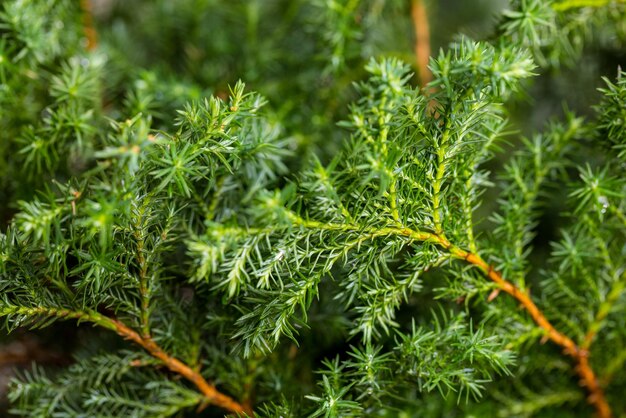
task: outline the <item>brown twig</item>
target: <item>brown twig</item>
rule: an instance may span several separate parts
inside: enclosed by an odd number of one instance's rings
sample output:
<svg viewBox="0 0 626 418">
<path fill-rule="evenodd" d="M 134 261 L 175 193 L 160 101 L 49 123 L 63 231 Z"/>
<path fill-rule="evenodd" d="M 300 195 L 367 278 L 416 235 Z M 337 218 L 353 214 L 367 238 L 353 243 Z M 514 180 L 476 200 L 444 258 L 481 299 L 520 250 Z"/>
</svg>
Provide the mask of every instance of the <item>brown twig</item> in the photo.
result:
<svg viewBox="0 0 626 418">
<path fill-rule="evenodd" d="M 108 322 L 112 325 L 113 329 L 121 336 L 139 345 L 143 348 L 151 355 L 162 362 L 169 370 L 182 376 L 194 384 L 207 399 L 208 402 L 238 415 L 246 414 L 253 417 L 252 409 L 239 403 L 232 398 L 218 391 L 216 387 L 208 382 L 199 372 L 193 370 L 189 366 L 177 359 L 168 355 L 155 343 L 153 339 L 140 336 L 138 333 L 123 323 L 117 320 L 109 318 Z"/>
<path fill-rule="evenodd" d="M 97 37 L 97 33 L 93 24 L 93 17 L 91 4 L 91 0 L 82 0 L 80 1 L 82 12 L 83 26 L 85 35 L 87 40 L 86 49 L 89 51 L 93 51 L 97 47 L 98 43 Z"/>
<path fill-rule="evenodd" d="M 411 7 L 411 16 L 413 24 L 415 38 L 414 51 L 416 59 L 416 64 L 420 85 L 423 87 L 430 82 L 432 78 L 432 74 L 428 66 L 431 53 L 430 40 L 430 32 L 427 11 L 423 0 L 412 0 Z"/>
<path fill-rule="evenodd" d="M 575 369 L 580 378 L 580 384 L 585 387 L 589 393 L 588 402 L 595 407 L 598 418 L 612 418 L 612 413 L 603 391 L 594 372 L 589 363 L 589 352 L 579 346 L 570 338 L 557 330 L 549 321 L 528 295 L 506 279 L 490 265 L 483 260 L 479 255 L 454 247 L 443 237 L 439 242 L 451 252 L 455 257 L 460 258 L 477 267 L 503 291 L 515 298 L 526 310 L 537 325 L 546 331 L 547 338 L 563 348 L 565 353 L 576 361 Z"/>
<path fill-rule="evenodd" d="M 586 387 L 589 394 L 588 401 L 596 409 L 598 418 L 609 418 L 613 416 L 610 406 L 605 397 L 604 392 L 589 362 L 589 353 L 584 342 L 582 347 L 578 345 L 570 338 L 556 329 L 532 300 L 527 292 L 521 290 L 507 280 L 491 265 L 486 262 L 477 254 L 467 251 L 455 246 L 446 239 L 444 235 L 414 230 L 407 228 L 403 228 L 394 231 L 400 235 L 404 235 L 419 241 L 427 241 L 432 242 L 444 248 L 454 257 L 465 261 L 479 269 L 503 291 L 517 300 L 526 310 L 536 324 L 546 332 L 546 337 L 564 349 L 564 353 L 574 359 L 576 363 L 575 370 L 580 378 L 580 385 Z"/>
<path fill-rule="evenodd" d="M 400 235 L 416 241 L 433 243 L 444 248 L 452 257 L 463 260 L 478 268 L 504 292 L 516 299 L 527 311 L 535 323 L 546 332 L 546 338 L 552 341 L 564 349 L 564 353 L 573 358 L 576 363 L 576 371 L 580 379 L 580 385 L 586 387 L 589 393 L 588 402 L 595 407 L 599 418 L 612 418 L 612 413 L 601 386 L 589 362 L 589 351 L 583 346 L 579 346 L 570 338 L 556 329 L 532 300 L 527 292 L 519 289 L 512 283 L 508 281 L 492 266 L 486 262 L 476 253 L 464 250 L 450 243 L 443 233 L 436 233 L 411 229 L 406 227 L 390 227 L 378 229 L 363 229 L 351 224 L 342 224 L 326 223 L 304 219 L 288 211 L 290 220 L 296 224 L 304 227 L 340 231 L 357 230 L 362 233 L 367 232 L 367 239 L 388 235 Z"/>
<path fill-rule="evenodd" d="M 527 311 L 535 323 L 546 332 L 546 338 L 552 341 L 564 349 L 564 353 L 573 358 L 576 363 L 576 371 L 580 379 L 580 385 L 586 387 L 589 393 L 588 402 L 596 408 L 598 418 L 612 418 L 612 413 L 601 386 L 589 362 L 589 352 L 584 346 L 580 347 L 570 338 L 556 329 L 532 300 L 527 292 L 521 290 L 507 280 L 492 266 L 486 262 L 476 253 L 464 250 L 452 244 L 443 233 L 436 233 L 403 227 L 389 227 L 377 229 L 370 228 L 362 229 L 358 225 L 326 223 L 304 219 L 291 212 L 287 212 L 292 222 L 303 227 L 339 231 L 345 231 L 356 230 L 362 233 L 367 231 L 367 239 L 388 235 L 397 235 L 406 237 L 414 241 L 425 242 L 430 242 L 442 247 L 454 258 L 463 260 L 478 268 L 504 292 L 516 299 Z"/>
</svg>

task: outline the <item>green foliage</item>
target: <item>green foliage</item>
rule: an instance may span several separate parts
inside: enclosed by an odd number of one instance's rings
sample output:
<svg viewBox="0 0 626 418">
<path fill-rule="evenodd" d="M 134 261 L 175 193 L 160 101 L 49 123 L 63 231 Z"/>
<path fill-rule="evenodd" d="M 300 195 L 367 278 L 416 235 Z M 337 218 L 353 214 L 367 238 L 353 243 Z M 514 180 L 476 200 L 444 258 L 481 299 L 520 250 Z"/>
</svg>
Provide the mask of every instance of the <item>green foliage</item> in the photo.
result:
<svg viewBox="0 0 626 418">
<path fill-rule="evenodd" d="M 136 9 L 114 2 L 95 15 L 101 39 L 96 51 L 84 51 L 85 11 L 71 1 L 4 2 L 0 12 L 0 165 L 3 225 L 0 237 L 0 316 L 5 330 L 57 328 L 61 320 L 79 324 L 79 346 L 69 367 L 24 369 L 10 386 L 11 413 L 22 417 L 116 417 L 221 416 L 228 411 L 269 417 L 446 416 L 585 416 L 600 408 L 602 392 L 616 416 L 626 411 L 622 394 L 626 388 L 626 278 L 625 73 L 605 78 L 595 113 L 585 118 L 567 110 L 547 123 L 542 132 L 517 133 L 525 121 L 510 120 L 511 110 L 531 78 L 565 63 L 575 64 L 586 47 L 624 48 L 626 8 L 624 1 L 515 1 L 505 10 L 491 41 L 476 41 L 462 35 L 430 61 L 433 82 L 421 88 L 413 85 L 410 50 L 409 5 L 398 1 L 215 1 L 137 2 Z M 225 407 L 213 390 L 227 395 L 238 407 Z M 388 46 L 397 34 L 408 44 L 395 50 Z M 265 96 L 247 91 L 241 76 Z"/>
<path fill-rule="evenodd" d="M 87 416 L 110 417 L 122 416 L 145 417 L 160 417 L 171 416 L 200 402 L 199 394 L 146 368 L 130 366 L 131 361 L 137 361 L 137 353 L 122 353 L 118 355 L 108 354 L 77 362 L 52 380 L 43 371 L 36 369 L 24 375 L 21 382 L 15 382 L 11 394 L 12 399 L 17 401 L 14 413 L 25 416 Z M 115 385 L 114 389 L 109 388 L 111 384 Z"/>
<path fill-rule="evenodd" d="M 505 38 L 517 44 L 521 44 L 531 49 L 535 59 L 541 66 L 559 66 L 562 62 L 572 65 L 581 54 L 590 37 L 597 38 L 598 42 L 610 44 L 616 42 L 620 46 L 626 35 L 626 25 L 623 20 L 624 2 L 620 0 L 581 0 L 514 0 L 512 9 L 504 12 L 500 29 Z"/>
<path fill-rule="evenodd" d="M 626 143 L 626 105 L 626 77 L 622 71 L 618 75 L 615 85 L 609 79 L 605 79 L 606 88 L 601 90 L 604 95 L 603 101 L 597 109 L 599 115 L 598 134 L 600 140 L 607 140 L 617 149 L 621 151 L 619 155 L 622 160 L 626 157 L 625 145 Z"/>
</svg>

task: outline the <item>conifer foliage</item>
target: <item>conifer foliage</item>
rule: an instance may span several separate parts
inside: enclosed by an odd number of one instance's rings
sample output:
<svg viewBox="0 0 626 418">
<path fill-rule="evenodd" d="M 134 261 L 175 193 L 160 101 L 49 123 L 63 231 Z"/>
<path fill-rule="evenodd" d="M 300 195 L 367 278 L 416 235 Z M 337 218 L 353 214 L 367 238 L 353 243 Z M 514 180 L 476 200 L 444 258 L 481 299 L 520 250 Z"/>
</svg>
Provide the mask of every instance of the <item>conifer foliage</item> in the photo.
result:
<svg viewBox="0 0 626 418">
<path fill-rule="evenodd" d="M 411 2 L 389 0 L 137 2 L 136 16 L 115 1 L 99 14 L 90 1 L 50 0 L 35 1 L 8 0 L 0 5 L 0 174 L 2 229 L 0 236 L 0 312 L 4 330 L 55 328 L 63 321 L 76 324 L 80 333 L 67 367 L 31 366 L 10 383 L 10 412 L 24 417 L 161 417 L 208 416 L 305 417 L 577 416 L 626 417 L 626 96 L 626 74 L 615 68 L 603 76 L 596 103 L 586 103 L 585 117 L 566 110 L 535 133 L 510 115 L 534 77 L 578 63 L 592 46 L 623 53 L 626 47 L 626 5 L 625 1 L 515 0 L 507 6 L 488 41 L 461 36 L 431 59 L 429 69 L 414 68 L 382 41 L 393 34 L 411 40 Z M 433 79 L 427 86 L 415 86 L 413 72 Z M 192 25 L 187 39 L 176 39 L 180 25 Z M 267 98 L 248 89 L 237 77 L 247 78 Z M 143 52 L 155 53 L 153 67 Z M 131 26 L 133 17 L 148 25 Z"/>
</svg>

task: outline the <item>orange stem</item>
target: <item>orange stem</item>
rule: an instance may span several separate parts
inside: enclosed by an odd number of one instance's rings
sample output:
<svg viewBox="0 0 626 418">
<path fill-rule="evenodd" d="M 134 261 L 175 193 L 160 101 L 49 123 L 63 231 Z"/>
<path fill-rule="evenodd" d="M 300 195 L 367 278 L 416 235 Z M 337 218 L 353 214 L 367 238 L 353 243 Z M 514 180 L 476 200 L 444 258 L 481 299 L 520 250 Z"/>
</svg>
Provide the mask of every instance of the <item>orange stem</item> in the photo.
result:
<svg viewBox="0 0 626 418">
<path fill-rule="evenodd" d="M 391 227 L 369 232 L 371 237 L 376 237 L 391 234 L 401 235 L 416 241 L 431 242 L 444 248 L 453 258 L 462 259 L 479 269 L 503 291 L 515 298 L 528 312 L 535 323 L 546 332 L 546 337 L 564 349 L 564 353 L 573 358 L 576 362 L 575 370 L 580 378 L 580 385 L 586 387 L 589 393 L 588 402 L 595 407 L 598 418 L 611 418 L 613 415 L 602 388 L 594 372 L 589 363 L 589 351 L 584 347 L 579 346 L 570 338 L 556 329 L 532 300 L 527 292 L 521 290 L 507 280 L 489 264 L 478 255 L 455 246 L 442 234 L 416 230 L 409 228 L 400 228 Z M 298 224 L 310 228 L 315 228 L 346 231 L 356 227 L 352 225 L 325 224 L 314 221 L 305 221 L 296 216 L 292 215 L 292 219 Z"/>
<path fill-rule="evenodd" d="M 86 47 L 88 51 L 93 51 L 97 46 L 98 42 L 97 37 L 97 33 L 94 27 L 93 22 L 92 9 L 90 0 L 81 0 L 80 2 L 83 13 L 83 25 L 84 31 L 87 41 Z"/>
<path fill-rule="evenodd" d="M 484 272 L 489 279 L 496 283 L 499 288 L 513 297 L 523 306 L 537 325 L 546 331 L 547 338 L 563 348 L 565 353 L 574 359 L 577 364 L 575 369 L 580 378 L 580 385 L 586 387 L 589 393 L 588 402 L 595 407 L 598 418 L 612 418 L 612 413 L 603 391 L 594 372 L 589 363 L 589 353 L 586 349 L 582 349 L 570 338 L 557 330 L 549 321 L 532 300 L 529 295 L 507 280 L 498 272 L 478 255 L 452 246 L 445 238 L 441 238 L 440 244 L 447 248 L 455 257 L 464 259 Z"/>
<path fill-rule="evenodd" d="M 411 16 L 413 24 L 415 38 L 414 51 L 416 59 L 416 63 L 420 85 L 423 87 L 431 81 L 432 75 L 428 66 L 431 53 L 430 40 L 430 32 L 427 11 L 423 0 L 412 0 L 411 11 Z"/>
<path fill-rule="evenodd" d="M 109 318 L 108 322 L 110 322 L 116 332 L 121 336 L 143 347 L 148 353 L 162 362 L 169 370 L 182 376 L 194 384 L 207 399 L 212 404 L 238 415 L 254 416 L 250 406 L 245 406 L 239 403 L 232 398 L 218 391 L 215 386 L 211 384 L 198 372 L 193 370 L 189 366 L 177 359 L 168 355 L 149 337 L 143 337 L 123 323 L 115 319 Z"/>
</svg>

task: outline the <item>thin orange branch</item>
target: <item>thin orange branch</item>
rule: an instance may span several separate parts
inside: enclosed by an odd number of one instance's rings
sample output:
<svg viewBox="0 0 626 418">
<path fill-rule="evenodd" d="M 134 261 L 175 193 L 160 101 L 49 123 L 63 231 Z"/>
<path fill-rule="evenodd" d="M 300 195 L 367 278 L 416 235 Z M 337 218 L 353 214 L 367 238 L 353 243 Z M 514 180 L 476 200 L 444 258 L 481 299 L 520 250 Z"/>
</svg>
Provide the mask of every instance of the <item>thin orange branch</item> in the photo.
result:
<svg viewBox="0 0 626 418">
<path fill-rule="evenodd" d="M 357 225 L 325 224 L 317 221 L 305 220 L 293 213 L 289 213 L 292 221 L 296 224 L 304 227 L 340 231 L 355 230 L 368 233 L 367 239 L 392 234 L 406 237 L 414 241 L 431 242 L 444 248 L 455 258 L 464 260 L 479 269 L 503 291 L 515 298 L 526 310 L 536 324 L 546 332 L 546 337 L 564 349 L 564 353 L 573 358 L 576 363 L 575 369 L 580 379 L 580 385 L 586 387 L 589 393 L 588 402 L 596 408 L 598 418 L 612 418 L 612 412 L 599 381 L 589 363 L 589 352 L 584 345 L 580 347 L 570 338 L 556 329 L 532 300 L 529 295 L 504 278 L 495 268 L 483 260 L 478 254 L 464 250 L 454 245 L 442 234 L 435 233 L 407 228 L 390 227 L 378 229 L 361 229 Z"/>
<path fill-rule="evenodd" d="M 59 319 L 75 319 L 81 322 L 88 322 L 116 332 L 124 338 L 134 342 L 146 350 L 150 355 L 159 360 L 171 371 L 184 377 L 195 385 L 206 398 L 206 401 L 240 416 L 244 414 L 251 417 L 255 416 L 250 407 L 244 406 L 228 396 L 218 391 L 215 386 L 207 382 L 199 372 L 194 370 L 184 363 L 163 351 L 150 336 L 144 337 L 119 320 L 106 316 L 92 310 L 78 311 L 45 307 L 35 307 L 11 306 L 4 310 L 4 315 L 17 314 L 34 317 L 38 316 L 55 317 Z"/>
<path fill-rule="evenodd" d="M 97 46 L 98 42 L 97 37 L 97 33 L 93 24 L 93 17 L 92 13 L 91 0 L 81 0 L 80 4 L 81 4 L 84 31 L 87 41 L 86 47 L 88 51 L 93 51 Z"/>
<path fill-rule="evenodd" d="M 432 75 L 428 66 L 431 53 L 430 38 L 430 31 L 428 17 L 426 8 L 424 4 L 424 0 L 412 0 L 411 9 L 411 16 L 413 24 L 415 37 L 414 50 L 420 85 L 423 87 L 431 81 Z"/>
<path fill-rule="evenodd" d="M 115 331 L 121 336 L 139 345 L 143 348 L 151 355 L 162 362 L 169 370 L 182 376 L 194 384 L 207 399 L 212 404 L 238 415 L 246 414 L 253 417 L 253 412 L 249 406 L 245 406 L 239 403 L 232 398 L 218 391 L 216 387 L 208 382 L 199 372 L 193 370 L 189 366 L 177 359 L 168 355 L 149 337 L 142 337 L 135 331 L 123 323 L 115 319 L 109 318 L 108 322 L 113 326 Z"/>
<path fill-rule="evenodd" d="M 497 285 L 499 290 L 509 294 L 523 306 L 536 324 L 546 332 L 546 337 L 564 349 L 564 353 L 573 358 L 576 363 L 575 370 L 580 378 L 580 385 L 586 387 L 589 393 L 588 401 L 596 410 L 598 418 L 612 418 L 612 411 L 606 399 L 602 388 L 589 362 L 589 351 L 584 347 L 579 346 L 569 337 L 556 329 L 532 300 L 527 292 L 521 290 L 512 283 L 506 280 L 494 267 L 483 260 L 478 254 L 464 250 L 452 244 L 444 235 L 402 227 L 390 227 L 378 229 L 362 229 L 358 225 L 326 223 L 310 220 L 306 220 L 288 211 L 289 218 L 297 225 L 307 228 L 340 231 L 353 231 L 368 232 L 367 239 L 388 235 L 394 235 L 403 236 L 415 241 L 430 242 L 440 246 L 447 250 L 454 258 L 461 259 L 478 268 L 491 280 Z"/>
<path fill-rule="evenodd" d="M 452 245 L 446 239 L 441 239 L 440 244 L 447 248 L 453 256 L 464 260 L 477 267 L 491 280 L 497 284 L 498 288 L 515 298 L 526 310 L 537 325 L 546 331 L 547 338 L 563 348 L 565 353 L 574 359 L 577 364 L 575 369 L 580 378 L 580 384 L 585 387 L 589 393 L 588 402 L 595 407 L 598 418 L 612 418 L 612 412 L 596 376 L 589 363 L 589 353 L 586 349 L 582 349 L 570 338 L 557 330 L 549 321 L 528 295 L 506 279 L 490 265 L 483 260 L 479 255 L 463 250 Z"/>
</svg>

